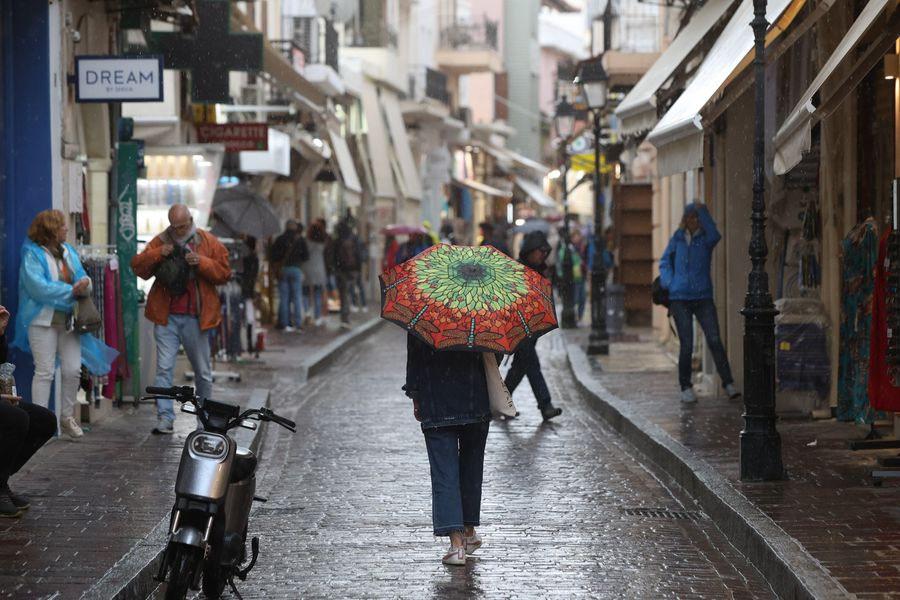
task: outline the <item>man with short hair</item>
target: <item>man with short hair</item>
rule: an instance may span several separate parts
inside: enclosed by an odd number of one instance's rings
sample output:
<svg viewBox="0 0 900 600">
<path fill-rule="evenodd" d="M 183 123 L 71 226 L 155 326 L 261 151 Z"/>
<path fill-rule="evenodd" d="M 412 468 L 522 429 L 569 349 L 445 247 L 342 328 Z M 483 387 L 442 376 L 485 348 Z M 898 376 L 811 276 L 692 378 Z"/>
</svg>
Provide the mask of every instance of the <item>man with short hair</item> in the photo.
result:
<svg viewBox="0 0 900 600">
<path fill-rule="evenodd" d="M 213 234 L 195 227 L 191 213 L 184 204 L 175 204 L 168 212 L 170 226 L 162 233 L 154 238 L 141 253 L 133 257 L 131 265 L 136 275 L 144 279 L 156 277 L 147 299 L 145 315 L 154 325 L 154 334 L 157 350 L 157 370 L 153 386 L 164 387 L 172 386 L 178 347 L 183 346 L 195 374 L 197 397 L 210 398 L 212 394 L 212 379 L 209 331 L 221 323 L 221 306 L 215 286 L 228 282 L 231 272 L 227 250 Z M 157 399 L 158 422 L 152 433 L 159 434 L 172 434 L 175 417 L 172 399 Z"/>
</svg>

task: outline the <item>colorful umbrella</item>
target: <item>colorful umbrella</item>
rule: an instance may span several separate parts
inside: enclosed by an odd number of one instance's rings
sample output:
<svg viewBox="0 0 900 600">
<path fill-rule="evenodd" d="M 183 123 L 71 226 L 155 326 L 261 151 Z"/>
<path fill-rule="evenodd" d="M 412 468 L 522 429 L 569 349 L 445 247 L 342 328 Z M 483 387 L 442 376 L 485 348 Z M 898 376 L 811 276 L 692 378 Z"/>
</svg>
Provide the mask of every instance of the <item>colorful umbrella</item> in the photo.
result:
<svg viewBox="0 0 900 600">
<path fill-rule="evenodd" d="M 385 226 L 381 231 L 384 235 L 402 235 L 421 234 L 425 234 L 428 232 L 421 226 L 396 224 Z"/>
<path fill-rule="evenodd" d="M 555 328 L 557 324 L 550 282 L 535 271 L 517 262 L 490 246 L 469 247 L 440 244 L 432 247 L 415 257 L 388 270 L 380 276 L 382 295 L 382 317 L 398 324 L 437 349 L 484 351 L 512 353 L 523 340 L 541 335 Z"/>
</svg>

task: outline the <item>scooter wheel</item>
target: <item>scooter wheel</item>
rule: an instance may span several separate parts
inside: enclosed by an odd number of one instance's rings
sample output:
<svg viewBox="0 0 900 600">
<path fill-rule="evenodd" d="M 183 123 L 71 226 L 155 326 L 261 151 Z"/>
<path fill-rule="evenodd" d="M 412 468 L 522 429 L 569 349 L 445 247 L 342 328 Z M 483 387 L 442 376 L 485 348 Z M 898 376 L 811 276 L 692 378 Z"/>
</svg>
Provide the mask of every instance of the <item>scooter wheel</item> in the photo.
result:
<svg viewBox="0 0 900 600">
<path fill-rule="evenodd" d="M 197 569 L 202 559 L 202 551 L 198 548 L 182 544 L 174 544 L 169 549 L 172 555 L 167 581 L 165 600 L 184 600 L 193 581 Z"/>
<path fill-rule="evenodd" d="M 221 597 L 226 585 L 226 570 L 220 565 L 212 563 L 208 561 L 204 567 L 202 583 L 203 592 L 206 598 L 211 600 L 215 600 Z"/>
</svg>

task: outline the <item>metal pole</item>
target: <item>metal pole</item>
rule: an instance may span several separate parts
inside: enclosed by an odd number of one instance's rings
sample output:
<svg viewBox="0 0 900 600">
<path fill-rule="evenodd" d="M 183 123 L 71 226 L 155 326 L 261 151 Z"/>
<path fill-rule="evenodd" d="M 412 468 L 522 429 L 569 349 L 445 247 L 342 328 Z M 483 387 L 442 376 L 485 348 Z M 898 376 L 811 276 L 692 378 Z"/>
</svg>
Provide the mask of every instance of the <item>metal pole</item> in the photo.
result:
<svg viewBox="0 0 900 600">
<path fill-rule="evenodd" d="M 560 327 L 569 329 L 577 327 L 574 304 L 573 261 L 571 253 L 570 234 L 569 228 L 568 183 L 567 178 L 569 167 L 569 159 L 567 151 L 568 139 L 564 139 L 562 145 L 562 159 L 563 164 L 562 177 L 563 202 L 564 206 L 564 229 L 563 236 L 564 250 L 562 264 L 562 278 L 560 290 L 563 304 Z"/>
<path fill-rule="evenodd" d="M 766 0 L 754 0 L 754 19 L 752 23 L 755 45 L 755 107 L 754 120 L 752 230 L 749 251 L 752 267 L 748 279 L 748 289 L 742 313 L 745 319 L 744 352 L 745 410 L 744 415 L 744 427 L 740 435 L 740 476 L 743 481 L 780 480 L 786 477 L 782 461 L 780 437 L 775 426 L 775 350 L 774 319 L 777 314 L 770 293 L 765 265 L 768 251 L 765 239 L 764 124 L 765 94 L 765 68 Z"/>
<path fill-rule="evenodd" d="M 593 182 L 595 199 L 594 216 L 594 246 L 592 259 L 591 280 L 591 330 L 587 350 L 587 355 L 609 355 L 609 338 L 606 321 L 606 285 L 607 273 L 604 258 L 604 252 L 606 245 L 604 226 L 605 207 L 600 166 L 601 109 L 596 109 L 593 114 L 594 156 L 594 167 Z"/>
</svg>

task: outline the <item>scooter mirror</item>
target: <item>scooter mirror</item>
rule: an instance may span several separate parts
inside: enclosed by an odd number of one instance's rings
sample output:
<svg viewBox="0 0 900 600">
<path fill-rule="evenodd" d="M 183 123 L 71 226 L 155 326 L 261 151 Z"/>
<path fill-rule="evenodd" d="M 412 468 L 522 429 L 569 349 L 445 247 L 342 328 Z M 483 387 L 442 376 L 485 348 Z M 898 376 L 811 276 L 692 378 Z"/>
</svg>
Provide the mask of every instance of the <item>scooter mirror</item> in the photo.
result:
<svg viewBox="0 0 900 600">
<path fill-rule="evenodd" d="M 197 410 L 195 406 L 192 404 L 186 403 L 182 405 L 181 410 L 182 412 L 192 414 L 197 414 Z"/>
<path fill-rule="evenodd" d="M 251 430 L 256 430 L 257 428 L 257 423 L 253 421 L 245 419 L 241 421 L 241 427 Z"/>
</svg>

